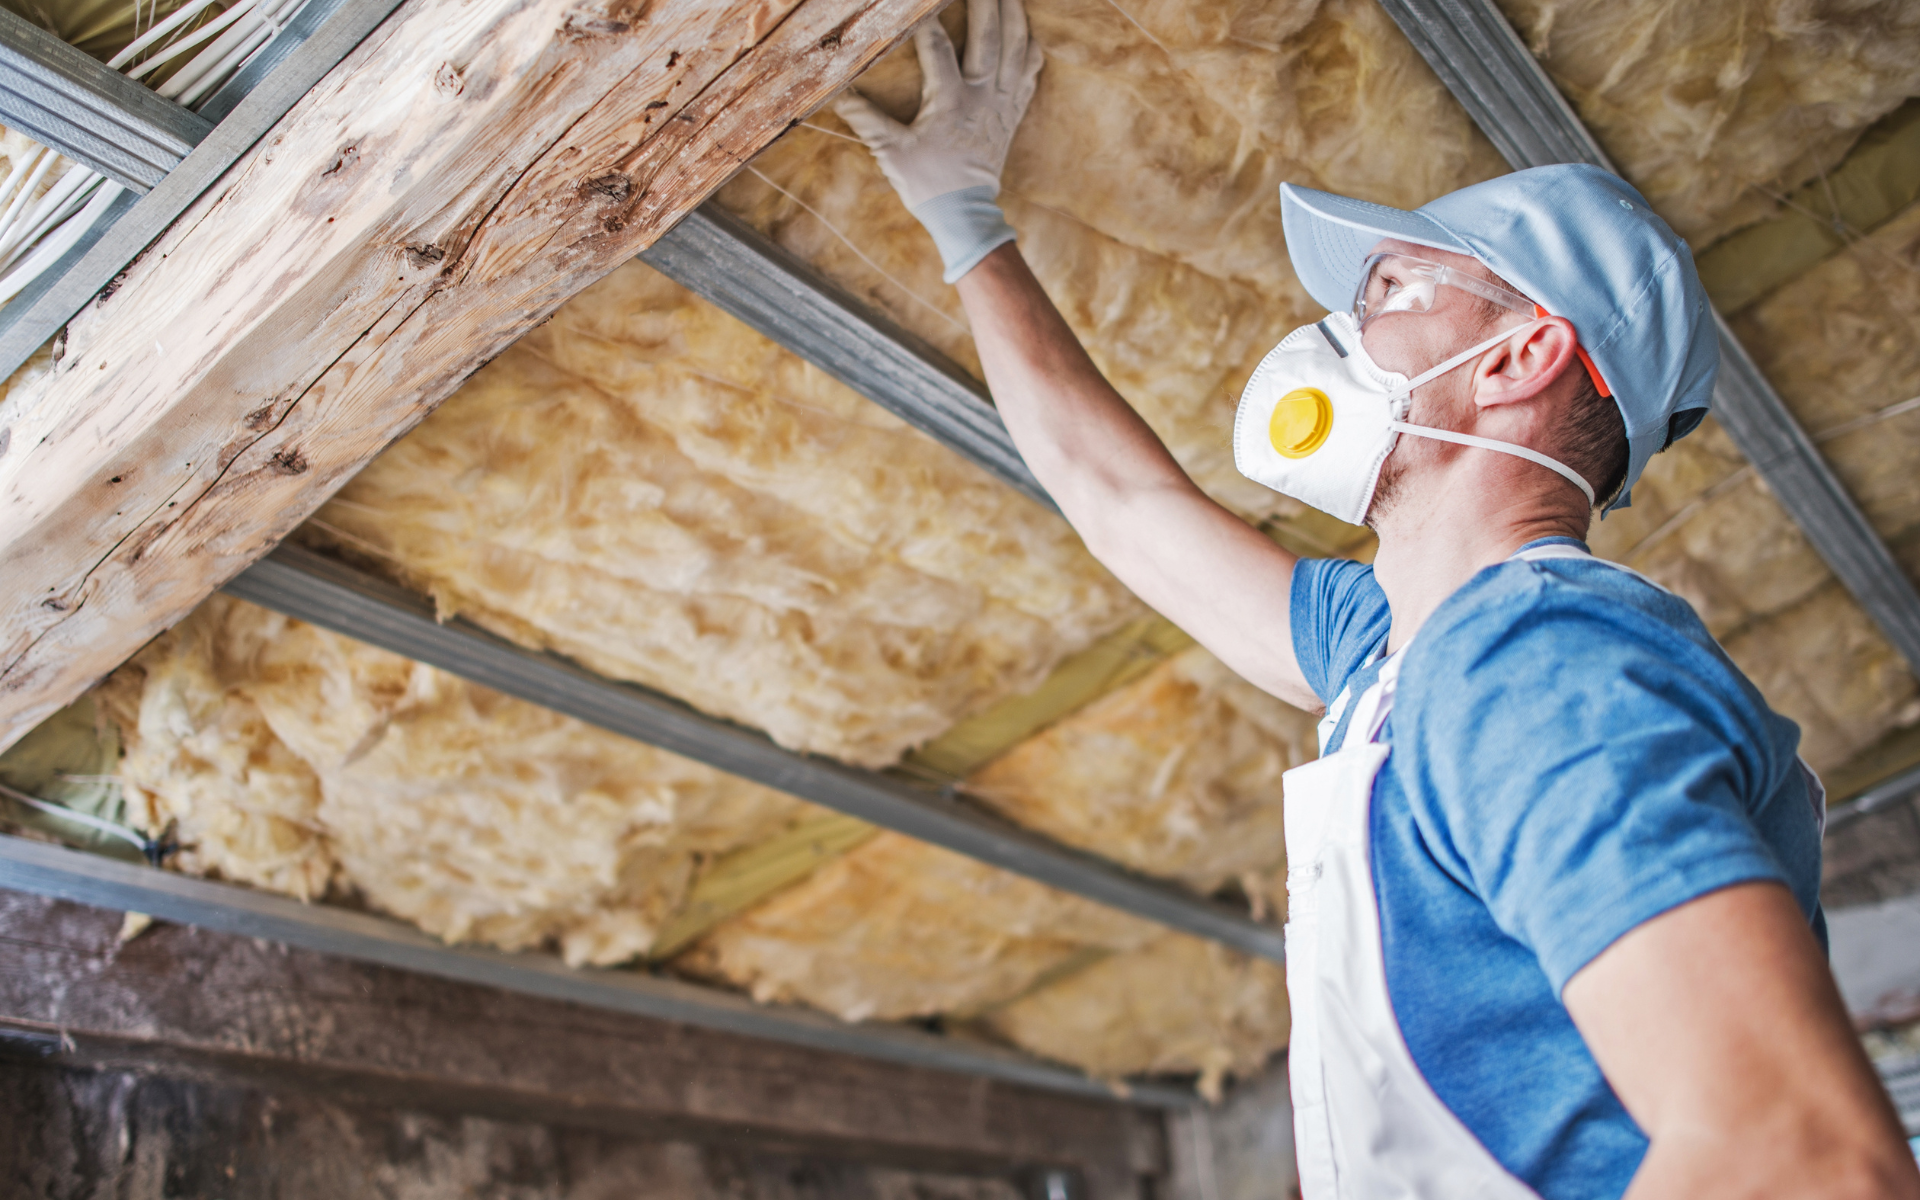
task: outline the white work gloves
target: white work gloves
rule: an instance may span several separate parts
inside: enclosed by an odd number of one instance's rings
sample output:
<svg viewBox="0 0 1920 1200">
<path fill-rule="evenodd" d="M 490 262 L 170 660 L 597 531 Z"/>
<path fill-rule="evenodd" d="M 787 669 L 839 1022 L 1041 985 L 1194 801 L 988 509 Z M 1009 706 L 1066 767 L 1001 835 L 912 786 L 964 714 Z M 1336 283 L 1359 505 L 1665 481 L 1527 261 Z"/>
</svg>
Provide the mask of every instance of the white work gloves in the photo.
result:
<svg viewBox="0 0 1920 1200">
<path fill-rule="evenodd" d="M 910 127 L 892 119 L 855 91 L 836 101 L 835 110 L 867 144 L 903 201 L 933 237 L 946 267 L 945 281 L 955 282 L 994 249 L 1016 237 L 994 200 L 1011 140 L 1031 98 L 1044 55 L 1030 40 L 1022 0 L 969 0 L 966 67 L 959 66 L 951 40 L 935 18 L 927 19 L 914 34 L 923 77 L 922 104 Z"/>
</svg>

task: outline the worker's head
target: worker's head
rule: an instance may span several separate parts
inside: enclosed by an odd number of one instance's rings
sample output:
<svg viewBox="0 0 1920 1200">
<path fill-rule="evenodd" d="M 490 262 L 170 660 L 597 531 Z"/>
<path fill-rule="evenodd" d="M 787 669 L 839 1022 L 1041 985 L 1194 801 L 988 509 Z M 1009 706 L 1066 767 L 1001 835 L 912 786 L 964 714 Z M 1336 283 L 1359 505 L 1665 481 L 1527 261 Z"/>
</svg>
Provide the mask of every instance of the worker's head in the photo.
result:
<svg viewBox="0 0 1920 1200">
<path fill-rule="evenodd" d="M 1320 327 L 1346 372 L 1414 382 L 1411 409 L 1392 428 L 1455 431 L 1480 438 L 1585 482 L 1567 484 L 1621 506 L 1651 455 L 1697 425 L 1706 412 L 1719 359 L 1716 329 L 1687 247 L 1628 184 L 1594 166 L 1568 165 L 1522 171 L 1458 191 L 1410 212 L 1284 184 L 1281 190 L 1288 249 L 1309 294 L 1338 315 Z M 1427 463 L 1460 458 L 1460 449 L 1429 437 L 1401 437 L 1380 469 L 1374 515 L 1395 503 L 1401 481 Z M 1357 336 L 1365 351 L 1348 361 L 1339 338 Z M 1295 349 L 1324 351 L 1309 337 Z M 1282 414 L 1276 409 L 1273 437 L 1281 438 Z"/>
</svg>

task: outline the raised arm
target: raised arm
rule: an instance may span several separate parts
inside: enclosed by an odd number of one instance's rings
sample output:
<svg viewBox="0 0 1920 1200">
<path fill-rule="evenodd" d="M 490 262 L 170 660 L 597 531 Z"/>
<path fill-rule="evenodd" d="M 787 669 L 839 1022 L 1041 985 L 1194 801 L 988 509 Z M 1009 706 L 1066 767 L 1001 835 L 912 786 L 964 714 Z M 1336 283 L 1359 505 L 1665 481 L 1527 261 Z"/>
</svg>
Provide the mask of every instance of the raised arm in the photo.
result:
<svg viewBox="0 0 1920 1200">
<path fill-rule="evenodd" d="M 1293 654 L 1289 614 L 1294 556 L 1206 496 L 1186 475 L 1152 431 L 1101 375 L 1023 260 L 993 199 L 1010 140 L 1031 94 L 1042 60 L 1028 38 L 1021 0 L 969 0 L 968 57 L 964 72 L 943 29 L 931 20 L 915 34 L 925 84 L 920 112 L 910 127 L 893 121 L 856 94 L 836 108 L 873 149 L 886 175 L 933 237 L 960 292 L 996 404 L 1024 458 L 1097 558 L 1149 605 L 1184 629 L 1248 681 L 1300 707 L 1318 708 Z"/>
<path fill-rule="evenodd" d="M 1023 456 L 1096 557 L 1149 605 L 1182 628 L 1253 684 L 1308 711 L 1319 707 L 1295 660 L 1289 619 L 1291 578 L 1296 557 L 1207 496 L 1193 483 L 1155 434 L 1101 375 L 1013 246 L 997 248 L 958 284 L 997 406 Z"/>
</svg>

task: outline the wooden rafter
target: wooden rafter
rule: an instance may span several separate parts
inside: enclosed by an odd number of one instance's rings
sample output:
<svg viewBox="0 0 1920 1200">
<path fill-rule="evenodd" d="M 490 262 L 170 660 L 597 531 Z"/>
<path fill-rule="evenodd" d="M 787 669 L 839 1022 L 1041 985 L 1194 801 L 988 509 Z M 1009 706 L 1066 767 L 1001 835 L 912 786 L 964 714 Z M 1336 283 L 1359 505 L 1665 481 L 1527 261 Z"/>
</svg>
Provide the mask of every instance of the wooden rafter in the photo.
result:
<svg viewBox="0 0 1920 1200">
<path fill-rule="evenodd" d="M 51 374 L 0 404 L 0 675 L 0 747 L 76 696 L 287 534 L 383 447 L 410 429 L 465 378 L 571 296 L 647 246 L 796 119 L 815 109 L 939 4 L 925 0 L 410 0 L 301 102 L 66 332 Z"/>
</svg>

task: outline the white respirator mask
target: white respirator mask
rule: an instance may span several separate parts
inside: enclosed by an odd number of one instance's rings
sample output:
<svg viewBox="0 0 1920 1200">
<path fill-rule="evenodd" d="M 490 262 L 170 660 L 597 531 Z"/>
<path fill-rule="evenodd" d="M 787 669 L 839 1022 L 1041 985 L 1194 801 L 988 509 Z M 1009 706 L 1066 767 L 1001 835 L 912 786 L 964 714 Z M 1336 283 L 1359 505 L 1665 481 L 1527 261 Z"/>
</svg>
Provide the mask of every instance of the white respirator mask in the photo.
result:
<svg viewBox="0 0 1920 1200">
<path fill-rule="evenodd" d="M 1261 361 L 1245 388 L 1236 417 L 1233 440 L 1236 467 L 1248 478 L 1354 525 L 1363 524 L 1385 461 L 1402 433 L 1511 454 L 1545 466 L 1573 482 L 1593 506 L 1594 490 L 1577 472 L 1550 457 L 1521 445 L 1405 423 L 1413 389 L 1449 372 L 1524 329 L 1507 330 L 1412 378 L 1380 368 L 1365 351 L 1355 317 L 1343 311 L 1292 332 Z"/>
</svg>

